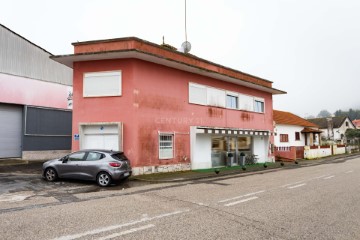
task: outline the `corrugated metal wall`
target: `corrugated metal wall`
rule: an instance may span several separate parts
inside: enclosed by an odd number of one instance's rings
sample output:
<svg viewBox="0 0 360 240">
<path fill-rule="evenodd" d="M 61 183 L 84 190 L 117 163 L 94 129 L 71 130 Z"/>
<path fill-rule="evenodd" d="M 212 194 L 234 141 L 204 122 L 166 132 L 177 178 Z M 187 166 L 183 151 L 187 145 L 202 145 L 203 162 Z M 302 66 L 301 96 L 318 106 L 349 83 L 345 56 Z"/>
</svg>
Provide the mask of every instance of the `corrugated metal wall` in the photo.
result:
<svg viewBox="0 0 360 240">
<path fill-rule="evenodd" d="M 72 69 L 66 66 L 56 62 L 49 58 L 51 54 L 33 44 L 0 24 L 0 72 L 5 73 L 51 82 L 67 85 L 72 85 Z"/>
</svg>

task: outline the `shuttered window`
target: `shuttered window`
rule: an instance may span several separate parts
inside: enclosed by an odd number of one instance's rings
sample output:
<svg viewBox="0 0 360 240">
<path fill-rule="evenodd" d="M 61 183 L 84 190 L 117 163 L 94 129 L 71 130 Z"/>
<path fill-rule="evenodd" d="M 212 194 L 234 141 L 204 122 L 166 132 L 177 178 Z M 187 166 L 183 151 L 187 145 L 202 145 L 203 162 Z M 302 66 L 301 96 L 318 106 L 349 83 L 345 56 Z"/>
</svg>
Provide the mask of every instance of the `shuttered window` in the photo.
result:
<svg viewBox="0 0 360 240">
<path fill-rule="evenodd" d="M 242 110 L 250 111 L 254 111 L 254 97 L 246 95 L 240 94 L 239 97 L 239 109 Z"/>
<path fill-rule="evenodd" d="M 261 113 L 265 113 L 265 99 L 254 96 L 247 95 L 212 87 L 204 85 L 192 83 L 189 83 L 189 103 L 192 103 L 201 105 L 218 107 L 242 110 Z"/>
<path fill-rule="evenodd" d="M 207 88 L 207 105 L 211 106 L 220 107 L 225 107 L 225 105 L 226 99 L 225 101 L 226 95 L 224 90 L 222 90 L 214 88 Z"/>
<path fill-rule="evenodd" d="M 113 71 L 109 72 L 100 72 L 86 73 L 84 74 L 83 89 L 83 97 L 93 97 L 114 96 L 121 96 L 122 92 L 121 83 L 122 82 L 121 75 L 121 71 Z"/>
<path fill-rule="evenodd" d="M 190 83 L 189 86 L 189 103 L 191 103 L 203 105 L 207 105 L 207 90 L 206 86 L 201 85 L 197 84 Z"/>
</svg>

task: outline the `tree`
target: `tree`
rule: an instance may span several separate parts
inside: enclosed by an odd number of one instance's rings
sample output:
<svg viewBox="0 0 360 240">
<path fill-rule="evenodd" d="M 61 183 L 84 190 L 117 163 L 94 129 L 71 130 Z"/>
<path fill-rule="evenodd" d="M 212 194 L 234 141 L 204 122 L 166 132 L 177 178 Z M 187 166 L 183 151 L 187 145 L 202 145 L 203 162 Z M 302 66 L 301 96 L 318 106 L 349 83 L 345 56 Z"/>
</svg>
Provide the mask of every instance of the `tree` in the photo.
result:
<svg viewBox="0 0 360 240">
<path fill-rule="evenodd" d="M 347 116 L 346 112 L 344 112 L 341 110 L 337 110 L 334 114 L 335 117 L 346 116 Z"/>
<path fill-rule="evenodd" d="M 360 110 L 355 110 L 350 108 L 348 111 L 337 110 L 334 114 L 336 117 L 341 116 L 347 116 L 351 119 L 350 120 L 360 119 Z"/>
<path fill-rule="evenodd" d="M 325 110 L 321 110 L 317 116 L 318 118 L 322 118 L 331 117 L 331 113 L 327 110 L 323 109 Z"/>
<path fill-rule="evenodd" d="M 346 137 L 349 139 L 353 139 L 360 138 L 360 129 L 347 129 L 345 133 Z"/>
</svg>

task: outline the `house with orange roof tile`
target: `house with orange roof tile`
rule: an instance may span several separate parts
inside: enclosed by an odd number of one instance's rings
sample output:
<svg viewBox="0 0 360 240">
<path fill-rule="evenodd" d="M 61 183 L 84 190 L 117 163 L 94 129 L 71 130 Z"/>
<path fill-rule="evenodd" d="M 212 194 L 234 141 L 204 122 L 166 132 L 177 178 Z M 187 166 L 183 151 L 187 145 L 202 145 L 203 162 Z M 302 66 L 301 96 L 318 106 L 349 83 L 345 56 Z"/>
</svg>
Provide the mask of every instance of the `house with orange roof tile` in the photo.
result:
<svg viewBox="0 0 360 240">
<path fill-rule="evenodd" d="M 356 119 L 352 121 L 352 122 L 357 129 L 360 129 L 360 119 Z"/>
<path fill-rule="evenodd" d="M 306 120 L 296 115 L 289 112 L 274 110 L 273 113 L 273 117 L 275 124 L 274 133 L 275 131 L 274 141 L 275 147 L 274 151 L 277 158 L 292 160 L 300 159 L 304 158 L 304 147 L 309 146 L 317 148 L 321 142 L 320 134 L 322 132 L 317 125 Z"/>
</svg>

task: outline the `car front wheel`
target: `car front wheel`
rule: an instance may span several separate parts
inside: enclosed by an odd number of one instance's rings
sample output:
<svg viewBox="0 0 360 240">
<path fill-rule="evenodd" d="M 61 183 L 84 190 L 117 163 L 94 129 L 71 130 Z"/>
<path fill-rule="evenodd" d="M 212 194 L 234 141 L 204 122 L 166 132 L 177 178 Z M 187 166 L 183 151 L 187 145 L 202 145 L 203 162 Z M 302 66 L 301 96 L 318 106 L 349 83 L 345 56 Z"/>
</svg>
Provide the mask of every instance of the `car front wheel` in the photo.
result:
<svg viewBox="0 0 360 240">
<path fill-rule="evenodd" d="M 102 187 L 106 187 L 110 185 L 111 183 L 111 177 L 108 173 L 104 172 L 100 172 L 97 176 L 97 184 Z"/>
<path fill-rule="evenodd" d="M 48 181 L 52 182 L 56 180 L 57 178 L 57 173 L 55 169 L 51 168 L 47 168 L 45 171 L 45 179 Z"/>
</svg>

